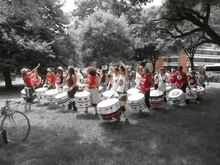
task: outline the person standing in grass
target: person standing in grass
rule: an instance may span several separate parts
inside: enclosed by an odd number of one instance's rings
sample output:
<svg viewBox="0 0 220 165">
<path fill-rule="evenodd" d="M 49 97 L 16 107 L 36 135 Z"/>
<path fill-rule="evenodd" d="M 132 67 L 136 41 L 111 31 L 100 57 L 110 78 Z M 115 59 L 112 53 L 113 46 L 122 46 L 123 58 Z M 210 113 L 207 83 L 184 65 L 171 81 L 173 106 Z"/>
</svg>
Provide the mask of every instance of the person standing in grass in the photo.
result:
<svg viewBox="0 0 220 165">
<path fill-rule="evenodd" d="M 31 105 L 33 101 L 36 97 L 36 95 L 32 82 L 32 74 L 40 67 L 40 63 L 32 70 L 30 70 L 26 68 L 22 68 L 21 70 L 21 74 L 25 85 L 25 93 L 26 97 L 25 100 L 26 102 L 25 107 L 25 111 L 31 111 Z"/>
<path fill-rule="evenodd" d="M 120 109 L 124 116 L 126 121 L 128 121 L 128 117 L 127 119 L 125 112 L 126 110 L 125 106 L 127 98 L 127 88 L 129 81 L 129 76 L 128 69 L 122 61 L 120 61 L 120 68 L 118 80 L 116 90 L 117 94 L 118 92 L 120 104 Z"/>
<path fill-rule="evenodd" d="M 65 81 L 66 82 L 68 89 L 68 93 L 67 91 L 69 98 L 72 98 L 73 99 L 78 89 L 77 86 L 77 79 L 74 69 L 74 67 L 70 66 L 68 67 L 68 71 Z M 75 104 L 75 103 L 76 102 L 71 100 L 68 106 L 68 109 L 71 110 L 73 108 L 74 111 L 77 111 L 77 108 Z"/>
<path fill-rule="evenodd" d="M 100 79 L 99 81 L 99 76 L 97 75 L 96 68 L 92 67 L 90 67 L 86 69 L 87 75 L 87 77 L 85 83 L 88 88 L 88 90 L 91 94 L 91 101 L 93 106 L 95 110 L 95 114 L 98 115 L 97 110 L 97 105 L 100 101 L 100 99 L 98 90 Z M 88 112 L 88 108 L 86 108 L 86 113 Z"/>
<path fill-rule="evenodd" d="M 143 68 L 143 70 L 140 70 L 140 63 L 138 63 L 137 66 L 137 71 L 141 76 L 141 80 L 139 86 L 140 84 L 140 90 L 145 96 L 145 103 L 149 111 L 149 113 L 152 117 L 154 115 L 153 110 L 151 108 L 150 101 L 149 103 L 150 93 L 150 88 L 154 86 L 154 80 L 148 68 L 146 67 Z"/>
<path fill-rule="evenodd" d="M 54 72 L 53 72 L 51 68 L 48 68 L 47 71 L 45 83 L 45 87 L 46 85 L 48 89 L 55 89 L 56 88 L 55 83 L 56 85 L 56 76 Z"/>
</svg>

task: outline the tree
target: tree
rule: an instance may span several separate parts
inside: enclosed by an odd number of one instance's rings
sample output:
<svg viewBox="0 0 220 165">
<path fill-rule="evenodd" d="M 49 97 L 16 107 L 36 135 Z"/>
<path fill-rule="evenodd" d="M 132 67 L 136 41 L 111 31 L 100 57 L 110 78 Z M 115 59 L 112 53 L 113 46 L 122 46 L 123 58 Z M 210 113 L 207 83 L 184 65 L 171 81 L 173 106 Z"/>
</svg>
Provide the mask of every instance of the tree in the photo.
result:
<svg viewBox="0 0 220 165">
<path fill-rule="evenodd" d="M 100 65 L 108 63 L 112 61 L 117 61 L 121 59 L 126 59 L 131 54 L 131 50 L 130 46 L 131 42 L 129 36 L 129 27 L 126 19 L 122 16 L 118 18 L 112 14 L 109 13 L 102 10 L 99 10 L 89 16 L 83 21 L 79 27 L 75 29 L 73 28 L 71 33 L 74 34 L 73 37 L 78 39 L 79 47 L 79 52 L 85 64 L 88 65 L 92 62 L 95 62 Z M 76 36 L 77 33 L 80 36 Z"/>
<path fill-rule="evenodd" d="M 181 38 L 192 35 L 193 34 L 200 34 L 200 41 L 195 43 L 192 47 L 196 47 L 205 43 L 213 43 L 219 45 L 220 45 L 220 34 L 217 27 L 218 27 L 217 22 L 213 22 L 215 19 L 215 17 L 219 17 L 219 14 L 213 15 L 213 12 L 217 13 L 218 10 L 219 12 L 220 1 L 214 0 L 202 0 L 204 1 L 198 0 L 191 1 L 183 0 L 167 0 L 165 4 L 161 7 L 162 15 L 161 13 L 161 18 L 157 19 L 157 21 L 161 21 L 163 26 L 160 30 L 161 30 L 171 35 L 172 38 Z M 172 31 L 168 30 L 171 26 L 172 27 Z M 189 29 L 188 24 L 192 25 Z M 182 28 L 185 26 L 186 24 L 186 28 Z"/>
<path fill-rule="evenodd" d="M 61 63 L 67 65 L 68 65 L 70 60 L 67 58 L 73 58 L 74 54 L 74 45 L 70 42 L 70 38 L 66 32 L 64 25 L 68 23 L 63 14 L 62 10 L 60 9 L 62 5 L 52 0 L 37 1 L 33 2 L 27 0 L 23 0 L 9 1 L 6 0 L 1 2 L 5 9 L 1 14 L 2 18 L 0 22 L 0 50 L 1 54 L 0 56 L 0 60 L 3 64 L 0 69 L 4 74 L 6 84 L 6 88 L 12 87 L 10 76 L 10 71 L 16 69 L 21 69 L 22 66 L 31 67 L 35 66 L 37 63 L 41 62 L 43 67 L 51 66 L 55 66 Z"/>
</svg>

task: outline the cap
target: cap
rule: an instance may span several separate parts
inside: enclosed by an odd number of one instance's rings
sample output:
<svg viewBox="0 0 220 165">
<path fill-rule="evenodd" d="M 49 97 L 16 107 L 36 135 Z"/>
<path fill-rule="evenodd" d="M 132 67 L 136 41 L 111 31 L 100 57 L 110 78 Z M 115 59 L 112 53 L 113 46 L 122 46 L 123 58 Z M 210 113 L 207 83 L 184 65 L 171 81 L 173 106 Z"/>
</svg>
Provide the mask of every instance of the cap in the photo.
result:
<svg viewBox="0 0 220 165">
<path fill-rule="evenodd" d="M 22 68 L 21 71 L 22 74 L 28 71 L 28 69 L 26 68 Z"/>
<path fill-rule="evenodd" d="M 49 72 L 52 72 L 51 68 L 47 68 L 48 73 Z"/>
<path fill-rule="evenodd" d="M 60 66 L 56 69 L 59 70 L 63 71 L 63 68 Z"/>
</svg>

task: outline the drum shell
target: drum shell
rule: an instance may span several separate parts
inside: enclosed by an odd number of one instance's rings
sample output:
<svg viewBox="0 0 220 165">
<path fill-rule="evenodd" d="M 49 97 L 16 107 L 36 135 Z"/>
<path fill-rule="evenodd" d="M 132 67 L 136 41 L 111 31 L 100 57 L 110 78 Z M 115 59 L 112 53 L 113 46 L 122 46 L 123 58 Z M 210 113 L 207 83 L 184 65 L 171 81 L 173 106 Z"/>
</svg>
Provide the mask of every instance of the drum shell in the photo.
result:
<svg viewBox="0 0 220 165">
<path fill-rule="evenodd" d="M 76 107 L 83 108 L 85 108 L 91 105 L 91 94 L 89 92 L 83 91 L 84 92 L 79 92 L 75 94 L 74 98 L 75 98 Z"/>
<path fill-rule="evenodd" d="M 58 90 L 56 89 L 52 89 L 48 90 L 45 92 L 46 98 L 47 99 L 49 103 L 54 103 L 55 101 L 55 97 L 58 93 Z"/>
<path fill-rule="evenodd" d="M 153 106 L 160 106 L 164 104 L 164 92 L 159 90 L 154 90 L 150 91 L 150 96 L 149 101 L 152 107 Z"/>
<path fill-rule="evenodd" d="M 69 104 L 69 101 L 70 99 L 67 93 L 68 92 L 64 92 L 62 93 L 61 93 L 55 96 L 55 100 L 57 103 L 58 104 L 66 104 L 64 105 Z"/>
<path fill-rule="evenodd" d="M 100 117 L 104 120 L 109 120 L 120 117 L 121 114 L 119 100 L 117 99 L 116 101 L 115 99 L 113 104 L 108 104 L 110 105 L 104 104 L 107 106 L 101 106 L 101 104 L 106 103 L 109 101 L 109 102 L 113 99 L 109 99 L 107 100 L 102 101 L 97 105 L 97 109 L 98 107 Z"/>
<path fill-rule="evenodd" d="M 128 103 L 131 110 L 135 111 L 139 111 L 145 108 L 146 107 L 145 103 L 145 99 L 144 94 L 140 93 L 135 93 L 137 94 L 130 95 L 128 98 Z"/>
<path fill-rule="evenodd" d="M 173 104 L 178 104 L 182 103 L 185 99 L 183 91 L 179 89 L 174 89 L 170 91 L 168 97 L 169 95 L 169 99 L 171 100 Z M 174 92 L 176 91 L 180 92 L 180 94 L 174 97 L 174 96 L 171 97 L 170 95 Z"/>
<path fill-rule="evenodd" d="M 186 90 L 186 94 L 188 99 L 196 99 L 198 97 L 196 88 L 192 88 L 192 89 L 187 88 Z"/>
</svg>

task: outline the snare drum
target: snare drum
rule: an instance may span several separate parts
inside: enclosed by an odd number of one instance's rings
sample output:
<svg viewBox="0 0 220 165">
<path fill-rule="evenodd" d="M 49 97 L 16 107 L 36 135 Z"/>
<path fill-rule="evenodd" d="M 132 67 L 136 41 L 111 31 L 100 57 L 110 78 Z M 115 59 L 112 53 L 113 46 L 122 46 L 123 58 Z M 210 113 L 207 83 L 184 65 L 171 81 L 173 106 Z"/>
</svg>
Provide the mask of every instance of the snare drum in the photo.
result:
<svg viewBox="0 0 220 165">
<path fill-rule="evenodd" d="M 85 108 L 91 105 L 91 93 L 85 90 L 86 91 L 76 93 L 74 96 L 75 98 L 76 107 L 83 108 Z"/>
<path fill-rule="evenodd" d="M 172 89 L 171 85 L 167 85 L 166 88 L 167 95 Z"/>
<path fill-rule="evenodd" d="M 199 97 L 203 97 L 205 94 L 205 88 L 201 86 L 197 86 L 197 94 Z"/>
<path fill-rule="evenodd" d="M 189 88 L 191 89 L 187 88 L 186 89 L 186 97 L 191 100 L 192 99 L 196 99 L 198 97 L 197 94 L 197 89 L 195 88 Z"/>
<path fill-rule="evenodd" d="M 128 90 L 127 91 L 127 96 L 129 96 L 133 94 L 136 94 L 140 92 L 140 90 L 136 88 L 132 88 Z"/>
<path fill-rule="evenodd" d="M 102 94 L 105 99 L 108 99 L 114 97 L 114 96 L 116 92 L 113 90 L 108 90 L 104 92 L 102 93 L 104 94 Z"/>
<path fill-rule="evenodd" d="M 39 88 L 35 90 L 36 92 L 36 94 L 38 99 L 41 99 L 45 98 L 45 93 L 47 90 L 47 88 Z"/>
<path fill-rule="evenodd" d="M 68 92 L 62 92 L 64 93 L 60 93 L 55 96 L 55 101 L 56 101 L 58 105 L 67 106 L 69 103 L 70 98 L 69 97 L 67 93 Z"/>
<path fill-rule="evenodd" d="M 151 90 L 150 92 L 150 96 L 149 101 L 152 107 L 153 106 L 160 106 L 164 104 L 164 92 L 159 90 Z"/>
<path fill-rule="evenodd" d="M 144 109 L 146 107 L 145 102 L 145 97 L 143 93 L 135 93 L 137 94 L 133 94 L 128 97 L 128 102 L 129 106 L 131 109 L 131 110 L 135 111 L 139 111 Z"/>
<path fill-rule="evenodd" d="M 51 90 L 47 90 L 45 93 L 47 99 L 49 103 L 55 103 L 55 97 L 58 93 L 58 90 L 56 89 L 49 89 Z"/>
<path fill-rule="evenodd" d="M 170 91 L 168 95 L 169 99 L 171 100 L 173 104 L 178 104 L 182 103 L 185 99 L 184 94 L 183 96 L 183 91 L 180 89 L 174 89 Z"/>
<path fill-rule="evenodd" d="M 100 117 L 104 120 L 110 120 L 115 119 L 119 117 L 120 117 L 121 113 L 120 108 L 119 99 L 115 98 L 109 98 L 111 99 L 104 100 L 100 102 L 97 106 L 99 113 Z"/>
</svg>

